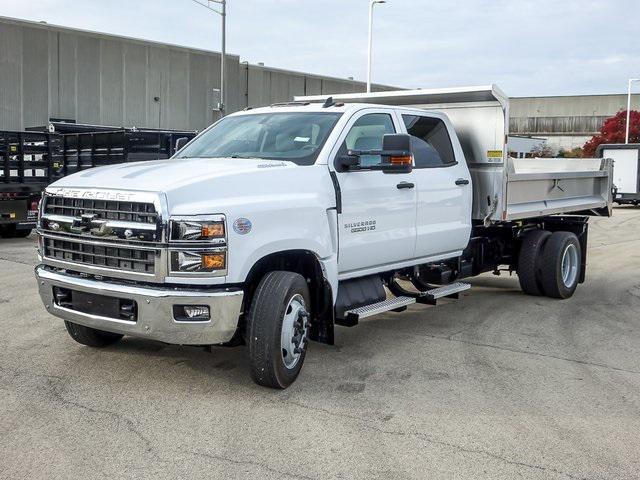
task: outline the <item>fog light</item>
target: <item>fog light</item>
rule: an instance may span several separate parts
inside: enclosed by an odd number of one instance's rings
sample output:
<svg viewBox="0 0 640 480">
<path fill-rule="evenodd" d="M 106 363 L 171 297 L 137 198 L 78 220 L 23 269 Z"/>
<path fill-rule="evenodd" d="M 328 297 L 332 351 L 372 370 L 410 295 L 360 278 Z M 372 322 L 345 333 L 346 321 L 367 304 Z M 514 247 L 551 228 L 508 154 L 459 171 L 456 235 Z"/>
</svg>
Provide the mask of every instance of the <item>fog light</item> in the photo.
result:
<svg viewBox="0 0 640 480">
<path fill-rule="evenodd" d="M 174 308 L 174 317 L 176 321 L 209 321 L 211 317 L 210 314 L 210 310 L 209 306 L 205 305 L 175 305 Z"/>
<path fill-rule="evenodd" d="M 202 266 L 206 271 L 214 270 L 225 269 L 225 253 L 217 253 L 215 254 L 202 254 Z"/>
<path fill-rule="evenodd" d="M 203 252 L 186 250 L 184 251 L 173 251 L 171 254 L 171 271 L 183 273 L 200 273 L 219 272 L 223 274 L 226 267 L 226 252 Z"/>
</svg>

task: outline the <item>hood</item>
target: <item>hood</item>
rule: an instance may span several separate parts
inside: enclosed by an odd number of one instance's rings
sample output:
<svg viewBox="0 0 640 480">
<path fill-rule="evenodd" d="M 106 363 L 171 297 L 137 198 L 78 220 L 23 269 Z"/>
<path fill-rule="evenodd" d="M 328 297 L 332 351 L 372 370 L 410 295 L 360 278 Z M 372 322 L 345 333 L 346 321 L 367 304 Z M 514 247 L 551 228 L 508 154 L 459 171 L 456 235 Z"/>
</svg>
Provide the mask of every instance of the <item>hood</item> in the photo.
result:
<svg viewBox="0 0 640 480">
<path fill-rule="evenodd" d="M 297 168 L 295 163 L 276 160 L 221 158 L 210 159 L 204 158 L 197 159 L 176 159 L 127 163 L 89 169 L 64 177 L 51 185 L 54 187 L 95 188 L 158 192 L 167 192 L 202 183 L 209 183 L 217 179 L 250 173 L 271 172 L 275 170 Z"/>
</svg>

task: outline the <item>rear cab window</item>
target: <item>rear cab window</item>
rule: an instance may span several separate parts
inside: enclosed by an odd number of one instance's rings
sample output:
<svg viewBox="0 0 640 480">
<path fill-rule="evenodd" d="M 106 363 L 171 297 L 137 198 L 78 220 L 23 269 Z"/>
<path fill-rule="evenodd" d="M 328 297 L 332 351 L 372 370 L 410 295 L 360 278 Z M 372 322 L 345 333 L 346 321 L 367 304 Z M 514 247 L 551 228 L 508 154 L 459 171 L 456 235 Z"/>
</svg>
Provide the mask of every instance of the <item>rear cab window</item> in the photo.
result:
<svg viewBox="0 0 640 480">
<path fill-rule="evenodd" d="M 457 163 L 449 134 L 446 125 L 443 120 L 438 118 L 420 115 L 408 114 L 402 114 L 402 118 L 407 130 L 407 133 L 412 136 L 412 146 L 415 164 L 415 168 L 432 168 L 452 166 Z"/>
</svg>

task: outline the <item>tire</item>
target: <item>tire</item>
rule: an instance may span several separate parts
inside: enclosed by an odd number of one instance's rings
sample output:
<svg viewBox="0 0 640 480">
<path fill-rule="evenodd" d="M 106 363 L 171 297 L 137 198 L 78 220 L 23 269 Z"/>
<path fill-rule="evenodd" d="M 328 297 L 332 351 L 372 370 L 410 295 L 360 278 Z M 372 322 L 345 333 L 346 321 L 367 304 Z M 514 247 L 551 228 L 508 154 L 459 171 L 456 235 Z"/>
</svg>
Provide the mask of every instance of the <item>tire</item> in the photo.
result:
<svg viewBox="0 0 640 480">
<path fill-rule="evenodd" d="M 99 348 L 105 347 L 113 344 L 121 339 L 124 335 L 99 330 L 65 321 L 65 326 L 70 336 L 77 342 L 87 346 Z"/>
<path fill-rule="evenodd" d="M 14 224 L 7 224 L 9 225 L 0 226 L 0 237 L 5 238 L 14 238 L 16 234 L 16 225 Z"/>
<path fill-rule="evenodd" d="M 17 238 L 26 238 L 31 234 L 32 230 L 33 229 L 22 229 L 20 230 L 16 230 L 14 234 L 14 237 Z"/>
<path fill-rule="evenodd" d="M 548 297 L 562 299 L 570 298 L 574 293 L 579 282 L 582 256 L 581 247 L 576 235 L 570 232 L 559 231 L 552 234 L 545 244 L 540 260 L 540 266 L 541 280 L 544 292 Z"/>
<path fill-rule="evenodd" d="M 541 280 L 540 267 L 540 256 L 544 246 L 552 234 L 548 231 L 544 230 L 535 230 L 525 235 L 520 249 L 517 270 L 520 285 L 523 292 L 529 295 L 540 296 L 545 294 Z"/>
<path fill-rule="evenodd" d="M 299 374 L 305 359 L 309 325 L 307 308 L 310 304 L 309 290 L 305 278 L 295 272 L 275 271 L 266 274 L 259 283 L 252 300 L 247 319 L 248 343 L 252 379 L 259 385 L 276 389 L 284 389 L 293 383 Z M 287 335 L 291 331 L 291 340 L 295 338 L 301 347 L 296 353 L 292 351 L 293 344 L 286 344 L 282 337 Z M 294 329 L 289 328 L 294 317 Z"/>
</svg>

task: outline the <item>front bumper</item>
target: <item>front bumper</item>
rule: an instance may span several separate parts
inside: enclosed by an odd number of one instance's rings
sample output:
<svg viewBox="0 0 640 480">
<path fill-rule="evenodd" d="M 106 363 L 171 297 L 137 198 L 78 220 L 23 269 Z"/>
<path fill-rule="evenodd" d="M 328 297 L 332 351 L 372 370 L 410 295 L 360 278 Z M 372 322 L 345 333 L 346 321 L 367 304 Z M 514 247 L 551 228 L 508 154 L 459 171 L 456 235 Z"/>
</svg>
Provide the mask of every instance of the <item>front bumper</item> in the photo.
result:
<svg viewBox="0 0 640 480">
<path fill-rule="evenodd" d="M 165 287 L 136 286 L 82 278 L 46 269 L 42 266 L 38 266 L 35 271 L 40 295 L 48 311 L 54 315 L 68 321 L 100 330 L 156 340 L 171 344 L 194 345 L 211 345 L 224 343 L 230 341 L 236 330 L 242 306 L 243 291 L 238 289 L 194 290 L 169 288 Z M 56 304 L 53 291 L 57 287 L 98 295 L 134 300 L 137 304 L 137 321 L 131 321 L 100 316 L 69 309 Z M 197 305 L 209 305 L 212 318 L 206 322 L 195 322 L 175 321 L 173 313 L 173 306 L 182 304 Z"/>
</svg>

